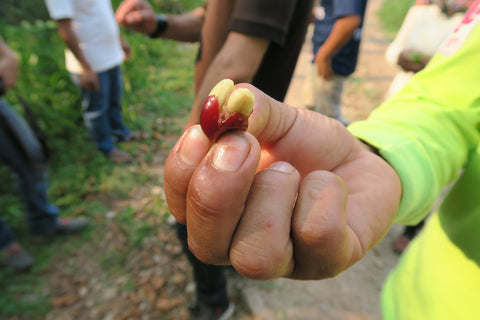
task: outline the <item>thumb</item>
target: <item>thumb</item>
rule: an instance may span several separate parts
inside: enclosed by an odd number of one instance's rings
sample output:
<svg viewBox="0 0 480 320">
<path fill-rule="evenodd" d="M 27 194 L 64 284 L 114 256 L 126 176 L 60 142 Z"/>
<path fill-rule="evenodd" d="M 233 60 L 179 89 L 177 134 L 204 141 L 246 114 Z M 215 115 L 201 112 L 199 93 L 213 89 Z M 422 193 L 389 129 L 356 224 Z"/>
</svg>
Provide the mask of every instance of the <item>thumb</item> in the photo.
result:
<svg viewBox="0 0 480 320">
<path fill-rule="evenodd" d="M 250 90 L 255 95 L 255 102 L 253 107 L 253 111 L 249 119 L 248 131 L 256 137 L 261 142 L 268 144 L 274 143 L 276 141 L 294 124 L 296 117 L 296 110 L 272 98 L 254 86 L 249 84 L 240 84 L 236 87 L 244 87 Z"/>
<path fill-rule="evenodd" d="M 248 131 L 256 137 L 262 148 L 262 157 L 259 169 L 263 169 L 278 161 L 286 161 L 292 164 L 301 172 L 302 176 L 314 170 L 332 170 L 344 161 L 354 146 L 354 138 L 341 123 L 336 120 L 306 109 L 293 107 L 272 98 L 260 90 L 249 84 L 239 84 L 238 87 L 248 88 L 255 96 L 253 111 L 249 119 Z"/>
</svg>

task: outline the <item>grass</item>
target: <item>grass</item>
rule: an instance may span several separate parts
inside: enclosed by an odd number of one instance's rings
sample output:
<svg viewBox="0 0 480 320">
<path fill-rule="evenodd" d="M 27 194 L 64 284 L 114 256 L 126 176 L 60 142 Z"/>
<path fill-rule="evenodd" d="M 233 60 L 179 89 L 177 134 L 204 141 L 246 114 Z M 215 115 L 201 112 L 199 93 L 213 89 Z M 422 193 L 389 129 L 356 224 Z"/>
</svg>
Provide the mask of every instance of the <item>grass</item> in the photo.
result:
<svg viewBox="0 0 480 320">
<path fill-rule="evenodd" d="M 31 245 L 23 215 L 23 207 L 16 191 L 10 170 L 4 166 L 0 166 L 0 198 L 1 218 L 9 224 L 19 242 L 36 257 L 36 265 L 30 273 L 19 275 L 7 269 L 0 269 L 0 318 L 17 317 L 28 319 L 42 318 L 50 309 L 51 294 L 47 289 L 45 275 L 56 257 L 67 256 L 79 248 L 91 246 L 93 252 L 104 237 L 96 231 L 110 228 L 106 216 L 112 209 L 111 202 L 120 199 L 128 199 L 133 190 L 137 190 L 142 186 L 155 186 L 161 184 L 162 179 L 160 175 L 142 170 L 155 162 L 155 154 L 170 147 L 171 142 L 164 139 L 164 135 L 178 135 L 187 116 L 192 101 L 193 63 L 196 53 L 196 45 L 188 45 L 166 40 L 153 41 L 142 35 L 123 30 L 124 36 L 132 47 L 132 58 L 122 65 L 125 87 L 124 102 L 124 119 L 128 126 L 134 130 L 141 129 L 155 136 L 142 143 L 124 144 L 123 149 L 138 156 L 139 166 L 115 166 L 98 153 L 90 141 L 81 116 L 78 93 L 65 70 L 63 56 L 64 45 L 58 37 L 55 23 L 45 18 L 44 1 L 2 1 L 1 15 L 9 19 L 0 20 L 0 29 L 4 39 L 21 57 L 20 80 L 7 97 L 12 106 L 22 113 L 17 97 L 22 96 L 28 101 L 37 117 L 40 125 L 46 133 L 51 153 L 49 198 L 58 206 L 63 216 L 87 216 L 95 225 L 79 237 L 55 240 L 48 245 Z M 114 273 L 131 251 L 142 245 L 143 241 L 154 233 L 154 226 L 149 222 L 157 216 L 164 222 L 163 215 L 168 213 L 165 203 L 159 196 L 139 209 L 128 206 L 116 209 L 115 223 L 128 240 L 124 250 L 109 249 L 99 263 L 106 273 Z M 191 9 L 202 2 L 197 0 L 183 1 L 157 1 L 150 2 L 155 8 L 164 12 L 179 12 Z"/>
<path fill-rule="evenodd" d="M 405 16 L 409 8 L 414 4 L 415 0 L 385 0 L 378 12 L 378 15 L 382 23 L 384 30 L 392 34 L 392 37 L 396 31 L 400 28 L 403 22 Z"/>
</svg>

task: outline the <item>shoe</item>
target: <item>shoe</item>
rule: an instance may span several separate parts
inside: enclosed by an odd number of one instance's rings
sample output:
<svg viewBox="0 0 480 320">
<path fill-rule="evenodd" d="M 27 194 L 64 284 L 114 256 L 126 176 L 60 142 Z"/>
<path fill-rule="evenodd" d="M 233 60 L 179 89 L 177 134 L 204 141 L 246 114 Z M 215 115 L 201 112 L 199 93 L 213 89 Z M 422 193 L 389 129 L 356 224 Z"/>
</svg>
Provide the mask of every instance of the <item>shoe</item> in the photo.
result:
<svg viewBox="0 0 480 320">
<path fill-rule="evenodd" d="M 226 306 L 222 307 L 222 306 L 213 307 L 215 306 L 209 306 L 203 303 L 197 303 L 194 307 L 190 309 L 191 320 L 225 320 L 229 319 L 233 316 L 235 307 L 234 308 L 234 304 L 230 303 Z"/>
<path fill-rule="evenodd" d="M 14 242 L 2 250 L 3 259 L 2 260 L 2 265 L 13 269 L 18 272 L 25 272 L 29 270 L 33 266 L 34 262 L 34 258 L 16 242 Z"/>
<path fill-rule="evenodd" d="M 89 224 L 88 220 L 84 218 L 59 218 L 57 227 L 52 232 L 45 234 L 37 233 L 33 233 L 30 238 L 32 243 L 40 244 L 53 239 L 56 235 L 70 235 L 79 233 L 87 228 Z"/>
<path fill-rule="evenodd" d="M 84 230 L 88 226 L 89 222 L 87 219 L 83 218 L 59 218 L 58 224 L 56 228 L 55 233 L 60 234 L 73 234 L 78 233 Z"/>
<path fill-rule="evenodd" d="M 115 149 L 111 151 L 107 156 L 108 159 L 115 163 L 121 164 L 124 163 L 131 163 L 133 160 L 132 156 L 129 154 L 123 151 L 116 149 Z"/>
<path fill-rule="evenodd" d="M 131 132 L 131 134 L 122 138 L 121 141 L 124 142 L 139 141 L 143 140 L 147 138 L 147 133 L 140 131 L 134 131 L 136 132 Z"/>
</svg>

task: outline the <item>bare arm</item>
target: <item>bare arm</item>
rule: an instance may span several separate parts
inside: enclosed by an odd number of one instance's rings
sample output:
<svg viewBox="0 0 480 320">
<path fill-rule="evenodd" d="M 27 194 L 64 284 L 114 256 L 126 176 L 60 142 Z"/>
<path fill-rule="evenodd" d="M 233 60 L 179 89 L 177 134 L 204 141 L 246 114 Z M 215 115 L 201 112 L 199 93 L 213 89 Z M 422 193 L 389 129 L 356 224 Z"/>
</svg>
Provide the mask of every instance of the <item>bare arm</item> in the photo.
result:
<svg viewBox="0 0 480 320">
<path fill-rule="evenodd" d="M 5 93 L 9 88 L 13 87 L 16 83 L 18 79 L 19 67 L 19 59 L 16 53 L 5 43 L 0 36 L 0 78 L 3 82 L 4 89 Z"/>
<path fill-rule="evenodd" d="M 196 42 L 200 41 L 201 34 L 201 30 L 203 22 L 205 11 L 203 7 L 199 7 L 185 14 L 179 15 L 167 15 L 168 24 L 168 28 L 162 36 L 163 38 L 187 42 Z"/>
<path fill-rule="evenodd" d="M 234 32 L 230 32 L 226 41 L 222 48 L 210 64 L 198 89 L 187 126 L 188 127 L 199 122 L 199 118 L 202 106 L 208 94 L 213 86 L 219 81 L 226 78 L 232 79 L 235 83 L 246 82 L 251 82 L 258 69 L 270 42 L 267 40 L 248 36 Z"/>
<path fill-rule="evenodd" d="M 79 45 L 79 41 L 75 33 L 72 28 L 72 19 L 61 19 L 57 21 L 58 31 L 61 38 L 79 62 L 83 69 L 83 73 L 81 74 L 80 81 L 81 86 L 86 89 L 92 91 L 98 91 L 99 89 L 98 79 L 96 73 L 92 69 L 89 63 L 85 57 Z"/>
<path fill-rule="evenodd" d="M 125 0 L 120 5 L 116 11 L 115 15 L 117 22 L 122 26 L 137 31 L 137 32 L 149 35 L 154 33 L 157 26 L 157 22 L 154 10 L 148 2 L 144 0 Z M 187 42 L 195 42 L 200 40 L 200 33 L 205 12 L 204 7 L 199 7 L 187 13 L 179 15 L 166 15 L 168 23 L 168 27 L 161 36 L 161 38 Z"/>
<path fill-rule="evenodd" d="M 208 7 L 205 13 L 205 18 L 202 26 L 201 33 L 202 42 L 201 55 L 195 66 L 195 93 L 197 93 L 208 69 L 213 60 L 219 52 L 226 40 L 229 30 L 229 25 L 234 6 L 234 1 L 214 0 L 209 0 L 207 5 Z"/>
<path fill-rule="evenodd" d="M 315 57 L 315 63 L 317 64 L 318 74 L 326 80 L 329 80 L 333 74 L 331 67 L 331 59 L 332 55 L 344 46 L 352 37 L 355 31 L 360 25 L 361 21 L 361 17 L 357 15 L 352 15 L 337 19 L 329 36 L 325 42 L 318 51 Z"/>
</svg>

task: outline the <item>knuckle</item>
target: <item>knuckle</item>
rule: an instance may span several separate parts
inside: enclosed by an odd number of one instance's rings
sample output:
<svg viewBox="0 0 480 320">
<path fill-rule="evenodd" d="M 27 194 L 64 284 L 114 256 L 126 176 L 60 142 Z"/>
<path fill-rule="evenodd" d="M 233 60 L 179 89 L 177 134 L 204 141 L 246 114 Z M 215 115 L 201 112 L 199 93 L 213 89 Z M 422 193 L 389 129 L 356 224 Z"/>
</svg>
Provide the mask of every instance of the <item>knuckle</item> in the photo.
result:
<svg viewBox="0 0 480 320">
<path fill-rule="evenodd" d="M 275 248 L 268 248 L 268 251 L 265 250 L 255 245 L 250 245 L 244 243 L 244 244 L 233 247 L 230 253 L 230 261 L 233 267 L 241 274 L 249 278 L 257 280 L 267 280 L 284 275 L 282 274 L 285 258 L 285 251 L 279 250 Z"/>
<path fill-rule="evenodd" d="M 216 265 L 219 264 L 224 264 L 228 263 L 228 259 L 225 254 L 220 254 L 213 250 L 211 246 L 205 245 L 198 242 L 189 238 L 188 241 L 189 250 L 197 259 L 206 264 Z"/>
<path fill-rule="evenodd" d="M 331 241 L 333 231 L 328 229 L 327 224 L 319 223 L 304 223 L 294 227 L 295 238 L 306 245 L 306 246 L 314 248 L 321 247 Z M 325 212 L 321 212 L 316 214 L 325 220 L 329 219 Z"/>
</svg>

